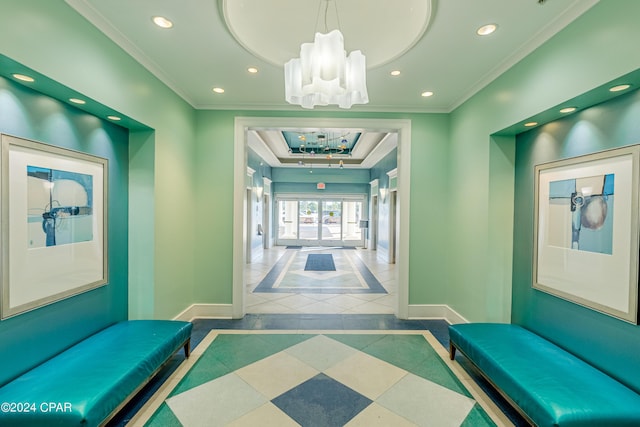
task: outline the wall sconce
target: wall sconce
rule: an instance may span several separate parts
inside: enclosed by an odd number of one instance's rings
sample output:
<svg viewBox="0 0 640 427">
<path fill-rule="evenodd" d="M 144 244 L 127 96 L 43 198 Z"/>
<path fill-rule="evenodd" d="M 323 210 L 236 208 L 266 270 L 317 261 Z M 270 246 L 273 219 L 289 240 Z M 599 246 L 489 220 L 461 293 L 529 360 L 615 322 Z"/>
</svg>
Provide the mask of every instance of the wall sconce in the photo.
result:
<svg viewBox="0 0 640 427">
<path fill-rule="evenodd" d="M 263 187 L 255 187 L 256 197 L 257 202 L 260 202 L 262 198 L 263 192 L 264 191 Z"/>
<path fill-rule="evenodd" d="M 381 198 L 383 204 L 386 203 L 387 193 L 388 195 L 388 189 L 386 188 L 380 188 L 379 190 Z"/>
</svg>

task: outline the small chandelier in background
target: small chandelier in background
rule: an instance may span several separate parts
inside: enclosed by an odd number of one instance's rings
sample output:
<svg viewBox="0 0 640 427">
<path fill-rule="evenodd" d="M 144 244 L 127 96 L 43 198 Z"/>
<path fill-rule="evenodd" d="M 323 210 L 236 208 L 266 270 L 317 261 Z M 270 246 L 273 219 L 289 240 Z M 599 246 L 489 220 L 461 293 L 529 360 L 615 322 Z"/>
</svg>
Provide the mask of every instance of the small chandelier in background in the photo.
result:
<svg viewBox="0 0 640 427">
<path fill-rule="evenodd" d="M 339 29 L 328 32 L 327 23 L 328 2 L 336 0 L 325 0 L 325 35 L 316 31 L 314 43 L 302 43 L 300 51 L 300 58 L 293 58 L 285 64 L 285 95 L 287 102 L 311 109 L 316 106 L 337 105 L 341 108 L 350 108 L 354 104 L 365 104 L 369 102 L 366 84 L 366 62 L 365 57 L 360 50 L 353 51 L 347 57 L 344 47 L 344 38 Z"/>
</svg>

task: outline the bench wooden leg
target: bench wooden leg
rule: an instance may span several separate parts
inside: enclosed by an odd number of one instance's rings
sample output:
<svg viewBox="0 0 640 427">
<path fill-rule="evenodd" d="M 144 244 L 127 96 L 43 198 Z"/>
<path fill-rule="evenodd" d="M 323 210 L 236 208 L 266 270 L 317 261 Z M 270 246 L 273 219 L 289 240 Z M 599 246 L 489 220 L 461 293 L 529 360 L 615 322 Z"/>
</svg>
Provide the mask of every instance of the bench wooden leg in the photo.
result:
<svg viewBox="0 0 640 427">
<path fill-rule="evenodd" d="M 454 360 L 455 356 L 456 348 L 450 340 L 449 347 L 449 352 L 450 360 Z"/>
<path fill-rule="evenodd" d="M 186 357 L 188 358 L 190 355 L 190 338 L 185 342 L 184 347 L 185 358 Z"/>
</svg>

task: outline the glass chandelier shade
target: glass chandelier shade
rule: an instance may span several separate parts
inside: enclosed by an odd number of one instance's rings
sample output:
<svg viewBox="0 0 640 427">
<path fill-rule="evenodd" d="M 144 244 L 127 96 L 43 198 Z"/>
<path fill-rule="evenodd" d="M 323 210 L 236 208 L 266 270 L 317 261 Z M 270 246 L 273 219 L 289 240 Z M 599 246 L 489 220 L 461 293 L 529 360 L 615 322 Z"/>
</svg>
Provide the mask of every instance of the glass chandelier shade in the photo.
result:
<svg viewBox="0 0 640 427">
<path fill-rule="evenodd" d="M 337 105 L 341 108 L 349 109 L 353 104 L 365 104 L 369 102 L 366 84 L 366 62 L 365 57 L 360 50 L 352 51 L 347 57 L 344 48 L 344 41 L 342 33 L 338 30 L 334 30 L 326 34 L 316 33 L 314 43 L 302 43 L 299 58 L 292 59 L 285 64 L 285 95 L 287 102 L 311 109 L 316 106 Z"/>
</svg>

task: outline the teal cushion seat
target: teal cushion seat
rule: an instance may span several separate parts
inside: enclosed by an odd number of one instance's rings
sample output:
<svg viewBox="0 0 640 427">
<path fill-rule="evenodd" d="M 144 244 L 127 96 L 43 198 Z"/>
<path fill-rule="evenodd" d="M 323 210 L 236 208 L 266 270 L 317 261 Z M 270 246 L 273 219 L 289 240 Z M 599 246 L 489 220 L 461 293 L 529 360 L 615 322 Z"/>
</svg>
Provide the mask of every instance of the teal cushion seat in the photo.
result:
<svg viewBox="0 0 640 427">
<path fill-rule="evenodd" d="M 452 352 L 457 348 L 527 417 L 538 426 L 640 426 L 640 395 L 599 370 L 536 334 L 516 325 L 504 324 L 473 323 L 469 324 L 450 325 L 449 330 Z"/>
<path fill-rule="evenodd" d="M 189 322 L 154 320 L 140 320 L 119 322 L 91 336 L 5 385 L 0 388 L 0 402 L 16 403 L 16 412 L 0 411 L 0 425 L 49 426 L 98 426 L 135 392 L 181 347 L 188 345 L 193 325 Z"/>
</svg>

